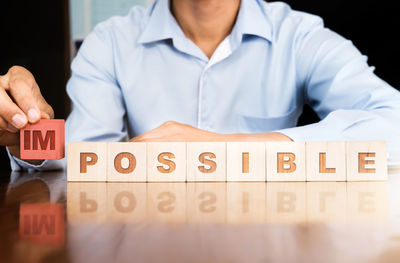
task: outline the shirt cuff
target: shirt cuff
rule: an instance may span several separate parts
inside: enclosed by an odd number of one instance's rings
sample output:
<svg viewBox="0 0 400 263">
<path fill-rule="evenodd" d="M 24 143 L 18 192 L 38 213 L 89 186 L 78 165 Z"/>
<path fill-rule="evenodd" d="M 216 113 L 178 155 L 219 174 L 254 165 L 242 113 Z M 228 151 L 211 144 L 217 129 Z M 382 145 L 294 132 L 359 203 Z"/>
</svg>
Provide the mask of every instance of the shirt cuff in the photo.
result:
<svg viewBox="0 0 400 263">
<path fill-rule="evenodd" d="M 54 170 L 58 170 L 62 169 L 63 165 L 63 163 L 62 165 L 64 159 L 60 161 L 58 160 L 44 160 L 41 164 L 37 165 L 31 164 L 16 157 L 11 154 L 7 147 L 7 152 L 10 159 L 10 164 L 12 171 L 25 171 L 32 172 L 37 171 Z"/>
<path fill-rule="evenodd" d="M 296 142 L 297 141 L 301 142 L 306 141 L 343 141 L 344 139 L 342 135 L 339 132 L 323 122 L 316 123 L 299 127 L 290 128 L 274 131 L 283 134 L 287 136 Z"/>
</svg>

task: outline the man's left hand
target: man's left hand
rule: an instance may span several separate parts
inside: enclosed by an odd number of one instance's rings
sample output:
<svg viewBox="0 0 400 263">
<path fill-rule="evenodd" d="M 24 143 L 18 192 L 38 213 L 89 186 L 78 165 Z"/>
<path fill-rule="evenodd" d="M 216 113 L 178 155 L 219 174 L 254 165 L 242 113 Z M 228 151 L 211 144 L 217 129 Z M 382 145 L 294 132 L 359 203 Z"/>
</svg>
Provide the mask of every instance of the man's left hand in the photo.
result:
<svg viewBox="0 0 400 263">
<path fill-rule="evenodd" d="M 169 121 L 156 128 L 131 139 L 130 142 L 213 142 L 236 141 L 292 141 L 290 138 L 280 133 L 269 133 L 247 134 L 219 134 L 199 129 L 189 125 L 171 121 Z"/>
</svg>

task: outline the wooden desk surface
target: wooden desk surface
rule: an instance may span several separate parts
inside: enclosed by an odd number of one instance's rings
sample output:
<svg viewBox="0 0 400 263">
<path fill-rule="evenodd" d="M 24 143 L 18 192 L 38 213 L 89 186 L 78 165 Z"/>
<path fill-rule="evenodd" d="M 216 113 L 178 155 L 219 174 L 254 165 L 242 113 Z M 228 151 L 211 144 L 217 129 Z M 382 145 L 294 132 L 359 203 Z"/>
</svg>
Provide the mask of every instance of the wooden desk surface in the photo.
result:
<svg viewBox="0 0 400 263">
<path fill-rule="evenodd" d="M 390 171 L 389 182 L 313 183 L 131 183 L 66 183 L 64 172 L 55 172 L 31 174 L 2 174 L 10 177 L 10 183 L 1 185 L 0 226 L 0 262 L 209 262 L 382 262 L 400 262 L 400 171 Z"/>
</svg>

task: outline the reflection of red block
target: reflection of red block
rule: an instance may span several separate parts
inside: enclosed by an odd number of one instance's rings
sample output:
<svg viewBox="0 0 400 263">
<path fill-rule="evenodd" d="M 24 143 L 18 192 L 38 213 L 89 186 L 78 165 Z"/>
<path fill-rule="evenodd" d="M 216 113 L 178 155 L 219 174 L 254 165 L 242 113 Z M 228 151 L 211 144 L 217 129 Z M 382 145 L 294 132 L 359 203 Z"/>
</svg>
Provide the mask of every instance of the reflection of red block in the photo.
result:
<svg viewBox="0 0 400 263">
<path fill-rule="evenodd" d="M 62 205 L 54 203 L 43 204 L 21 204 L 20 208 L 19 229 L 19 233 L 21 240 L 26 240 L 38 245 L 57 246 L 61 246 L 64 244 L 65 234 L 65 225 L 64 210 Z"/>
<path fill-rule="evenodd" d="M 25 128 L 20 130 L 20 153 L 21 159 L 29 159 L 33 160 L 36 159 L 40 160 L 51 159 L 60 159 L 64 158 L 65 146 L 65 124 L 64 120 L 41 120 L 35 124 L 28 124 Z"/>
</svg>

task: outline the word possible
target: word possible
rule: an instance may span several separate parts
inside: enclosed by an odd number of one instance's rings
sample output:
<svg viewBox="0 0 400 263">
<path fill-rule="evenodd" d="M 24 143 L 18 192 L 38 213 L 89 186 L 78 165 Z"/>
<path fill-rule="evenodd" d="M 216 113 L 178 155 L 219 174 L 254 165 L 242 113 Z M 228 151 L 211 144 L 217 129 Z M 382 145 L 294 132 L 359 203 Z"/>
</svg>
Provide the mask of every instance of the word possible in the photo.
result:
<svg viewBox="0 0 400 263">
<path fill-rule="evenodd" d="M 372 181 L 387 180 L 386 143 L 378 141 L 368 142 L 222 142 L 213 142 L 169 143 L 165 142 L 153 143 L 136 143 L 124 142 L 116 143 L 94 142 L 68 143 L 68 181 L 108 181 L 131 182 L 163 182 L 208 181 Z"/>
</svg>

